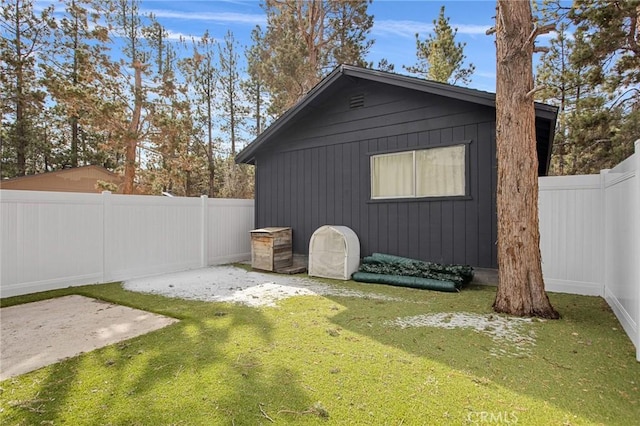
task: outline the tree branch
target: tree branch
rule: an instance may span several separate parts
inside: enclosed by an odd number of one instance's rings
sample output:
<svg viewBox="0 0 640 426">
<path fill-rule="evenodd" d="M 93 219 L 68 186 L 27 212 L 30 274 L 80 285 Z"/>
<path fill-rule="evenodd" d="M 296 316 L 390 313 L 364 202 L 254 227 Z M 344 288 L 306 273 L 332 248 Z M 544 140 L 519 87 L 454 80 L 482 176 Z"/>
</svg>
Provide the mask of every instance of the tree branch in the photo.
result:
<svg viewBox="0 0 640 426">
<path fill-rule="evenodd" d="M 536 92 L 547 89 L 547 87 L 545 86 L 537 86 L 539 87 L 535 87 L 528 92 L 526 93 L 525 98 L 529 99 L 533 99 L 533 96 Z"/>
<path fill-rule="evenodd" d="M 538 36 L 549 33 L 555 30 L 555 24 L 549 24 L 538 27 L 536 23 L 533 29 L 526 41 L 523 47 L 523 49 L 527 48 L 531 43 L 533 43 Z"/>
<path fill-rule="evenodd" d="M 548 53 L 550 50 L 550 48 L 545 46 L 535 46 L 534 44 L 533 51 L 535 53 Z"/>
</svg>

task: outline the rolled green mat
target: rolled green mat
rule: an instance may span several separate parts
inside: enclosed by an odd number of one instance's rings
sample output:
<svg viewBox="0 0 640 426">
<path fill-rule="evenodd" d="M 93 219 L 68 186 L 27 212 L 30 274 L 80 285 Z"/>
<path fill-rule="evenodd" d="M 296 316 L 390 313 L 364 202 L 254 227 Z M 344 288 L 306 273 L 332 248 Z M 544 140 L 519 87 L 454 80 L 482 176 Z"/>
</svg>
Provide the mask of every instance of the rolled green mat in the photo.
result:
<svg viewBox="0 0 640 426">
<path fill-rule="evenodd" d="M 352 279 L 359 282 L 386 284 L 397 286 L 448 292 L 456 292 L 458 291 L 454 283 L 450 281 L 444 281 L 418 277 L 378 274 L 362 272 L 357 272 L 353 274 Z"/>
<path fill-rule="evenodd" d="M 428 271 L 431 273 L 455 275 L 461 277 L 464 283 L 467 283 L 471 281 L 473 277 L 473 268 L 466 265 L 450 265 L 434 263 L 387 254 L 377 253 L 373 253 L 372 256 L 366 257 L 364 258 L 363 263 L 393 264 L 413 267 L 421 270 Z"/>
</svg>

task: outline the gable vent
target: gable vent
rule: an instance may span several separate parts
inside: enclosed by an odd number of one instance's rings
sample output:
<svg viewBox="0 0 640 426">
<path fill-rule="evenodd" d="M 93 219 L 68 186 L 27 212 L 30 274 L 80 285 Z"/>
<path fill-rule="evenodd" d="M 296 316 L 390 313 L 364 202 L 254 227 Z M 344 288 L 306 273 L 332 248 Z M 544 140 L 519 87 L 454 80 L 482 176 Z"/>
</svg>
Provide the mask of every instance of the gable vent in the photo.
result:
<svg viewBox="0 0 640 426">
<path fill-rule="evenodd" d="M 358 94 L 360 95 L 355 95 L 350 98 L 349 103 L 349 108 L 352 109 L 360 108 L 364 106 L 364 94 Z"/>
</svg>

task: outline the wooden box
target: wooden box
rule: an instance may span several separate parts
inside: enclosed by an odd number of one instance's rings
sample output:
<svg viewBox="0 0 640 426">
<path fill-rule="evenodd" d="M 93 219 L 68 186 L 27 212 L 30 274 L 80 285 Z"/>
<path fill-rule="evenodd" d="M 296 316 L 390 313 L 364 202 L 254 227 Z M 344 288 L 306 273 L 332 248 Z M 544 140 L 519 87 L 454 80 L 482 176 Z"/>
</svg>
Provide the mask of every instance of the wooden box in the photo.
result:
<svg viewBox="0 0 640 426">
<path fill-rule="evenodd" d="M 276 271 L 293 265 L 292 240 L 292 230 L 288 227 L 269 227 L 251 231 L 251 240 L 252 268 L 270 271 Z"/>
</svg>

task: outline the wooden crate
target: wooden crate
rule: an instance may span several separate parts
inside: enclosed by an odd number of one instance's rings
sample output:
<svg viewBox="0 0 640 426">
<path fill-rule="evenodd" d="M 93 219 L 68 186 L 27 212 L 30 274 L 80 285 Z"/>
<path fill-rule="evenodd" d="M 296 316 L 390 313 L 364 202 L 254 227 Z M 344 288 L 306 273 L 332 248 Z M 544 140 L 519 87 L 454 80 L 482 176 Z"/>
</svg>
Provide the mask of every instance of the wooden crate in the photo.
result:
<svg viewBox="0 0 640 426">
<path fill-rule="evenodd" d="M 269 227 L 251 231 L 252 268 L 270 271 L 276 271 L 293 265 L 292 240 L 292 230 L 288 227 Z"/>
</svg>

